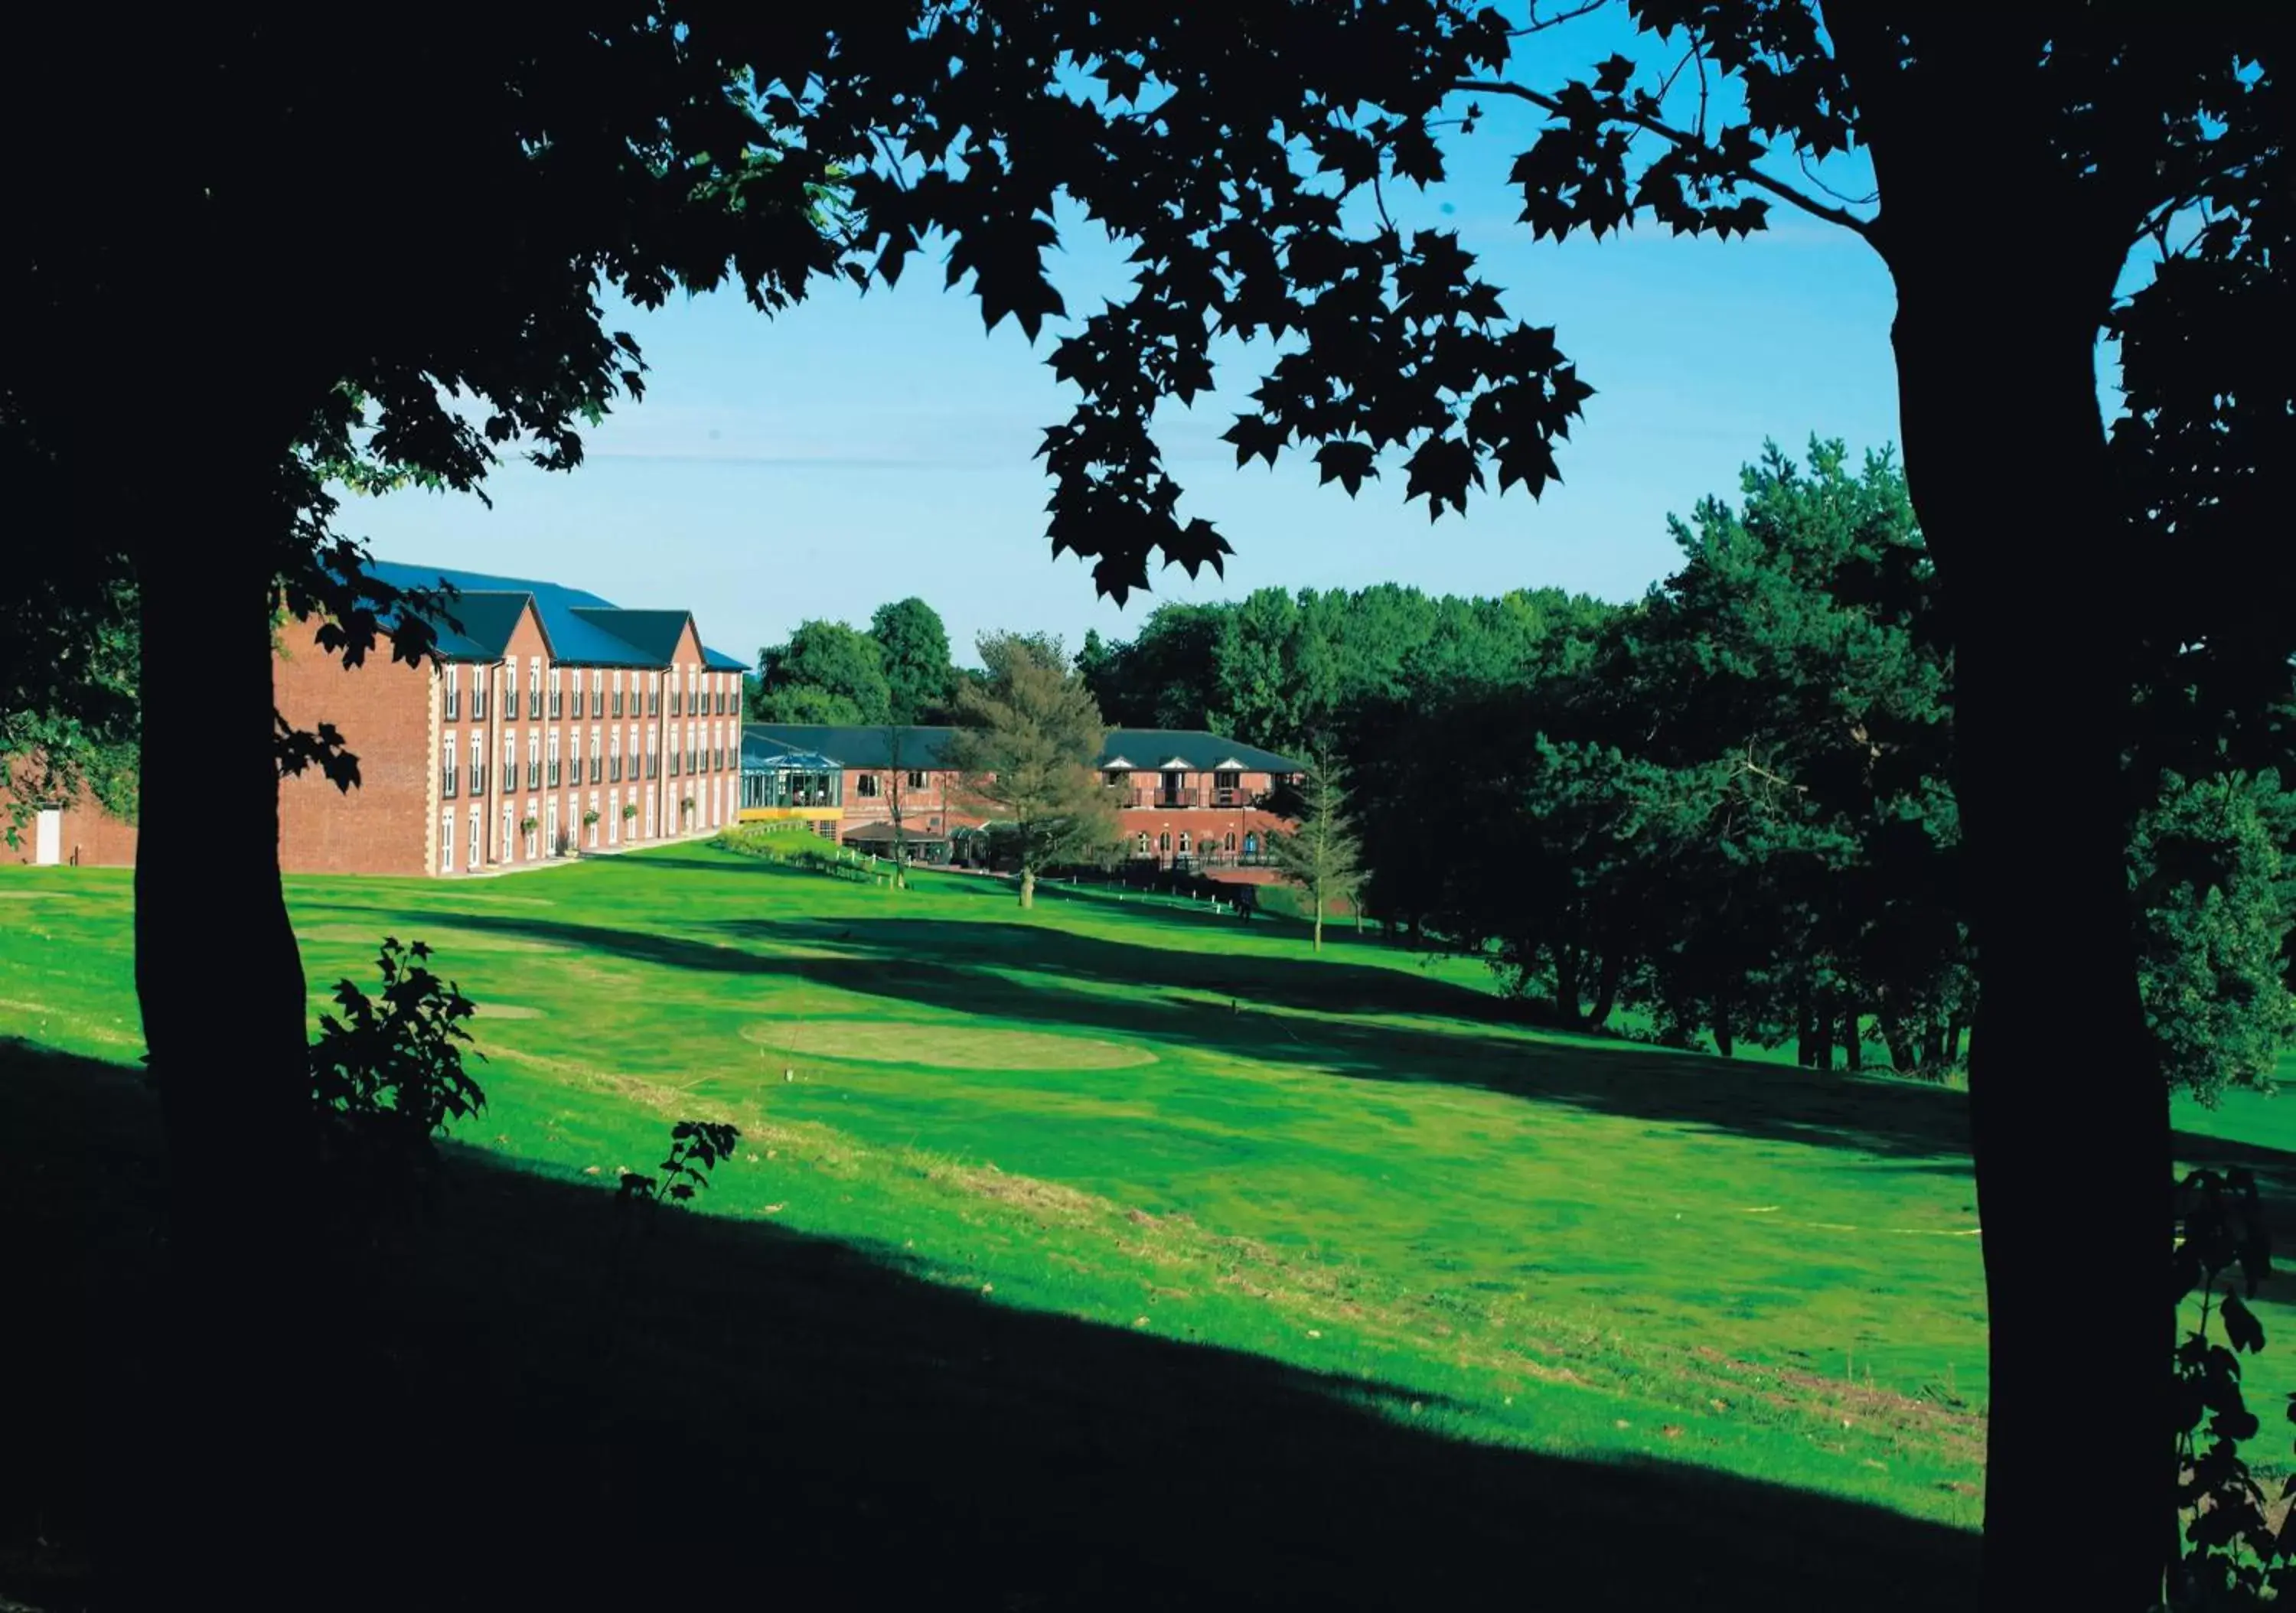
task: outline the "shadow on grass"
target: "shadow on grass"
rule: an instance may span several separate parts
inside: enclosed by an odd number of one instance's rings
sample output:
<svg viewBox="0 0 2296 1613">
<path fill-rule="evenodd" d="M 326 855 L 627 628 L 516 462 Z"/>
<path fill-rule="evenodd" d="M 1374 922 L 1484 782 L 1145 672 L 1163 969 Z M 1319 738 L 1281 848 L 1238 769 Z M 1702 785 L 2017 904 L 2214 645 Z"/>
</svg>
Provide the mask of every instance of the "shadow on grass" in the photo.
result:
<svg viewBox="0 0 2296 1613">
<path fill-rule="evenodd" d="M 1930 1609 L 1966 1604 L 1974 1586 L 1974 1537 L 1888 1511 L 1677 1465 L 1576 1461 L 1446 1439 L 1365 1407 L 1362 1388 L 1241 1355 L 998 1306 L 904 1272 L 864 1251 L 758 1224 L 672 1211 L 613 1279 L 620 1224 L 610 1192 L 457 1155 L 443 1201 L 395 1257 L 358 1272 L 342 1331 L 342 1401 L 310 1409 L 323 1439 L 301 1486 L 340 1498 L 344 1533 L 277 1541 L 250 1518 L 248 1550 L 309 1552 L 316 1605 L 537 1605 L 573 1594 L 591 1605 L 630 1589 L 806 1607 L 1444 1607 L 1500 1601 L 1586 1609 Z M 37 1375 L 10 1385 L 18 1448 L 0 1520 L 0 1585 L 64 1607 L 80 1584 L 66 1572 L 40 1584 L 20 1536 L 34 1505 L 132 1550 L 140 1430 L 153 1425 L 149 1384 L 169 1333 L 151 1297 L 160 1224 L 150 1101 L 119 1069 L 0 1044 L 0 1164 L 19 1188 L 31 1171 L 63 1171 L 86 1196 L 47 1200 L 42 1231 L 75 1247 L 88 1292 Z M 45 1308 L 70 1305 L 69 1262 L 55 1262 L 29 1297 Z"/>
<path fill-rule="evenodd" d="M 460 913 L 438 920 L 426 937 L 451 956 L 453 928 L 504 934 L 692 972 L 780 977 L 938 1010 L 1044 1027 L 1060 1026 L 1317 1068 L 1366 1080 L 1456 1084 L 1652 1122 L 1685 1122 L 1754 1138 L 1854 1149 L 1892 1157 L 1957 1157 L 1966 1153 L 1965 1111 L 1959 1095 L 1907 1083 L 1815 1075 L 1784 1067 L 1644 1048 L 1500 1034 L 1487 1015 L 1462 1022 L 1455 1007 L 1491 1002 L 1459 987 L 1394 970 L 1330 961 L 1202 954 L 1114 941 L 1036 925 L 918 919 L 736 920 L 696 925 L 694 933 L 728 937 L 733 944 L 656 931 L 515 914 Z M 1451 1019 L 1457 1028 L 1384 1024 L 1365 1017 L 1383 1012 Z"/>
</svg>

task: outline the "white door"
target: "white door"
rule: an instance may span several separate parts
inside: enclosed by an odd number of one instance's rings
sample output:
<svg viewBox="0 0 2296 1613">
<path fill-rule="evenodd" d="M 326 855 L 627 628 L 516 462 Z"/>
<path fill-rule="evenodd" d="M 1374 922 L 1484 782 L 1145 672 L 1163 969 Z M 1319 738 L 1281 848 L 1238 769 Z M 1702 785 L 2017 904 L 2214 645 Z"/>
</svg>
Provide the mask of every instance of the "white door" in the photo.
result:
<svg viewBox="0 0 2296 1613">
<path fill-rule="evenodd" d="M 37 814 L 33 860 L 36 864 L 53 865 L 61 863 L 61 808 L 42 808 Z"/>
</svg>

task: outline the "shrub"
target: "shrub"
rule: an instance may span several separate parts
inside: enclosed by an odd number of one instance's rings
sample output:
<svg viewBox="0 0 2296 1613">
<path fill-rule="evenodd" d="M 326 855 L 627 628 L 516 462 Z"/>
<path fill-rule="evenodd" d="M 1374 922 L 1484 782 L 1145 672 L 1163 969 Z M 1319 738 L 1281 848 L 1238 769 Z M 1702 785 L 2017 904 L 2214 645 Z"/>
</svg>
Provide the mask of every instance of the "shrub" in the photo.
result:
<svg viewBox="0 0 2296 1613">
<path fill-rule="evenodd" d="M 312 1093 L 331 1150 L 340 1161 L 403 1171 L 431 1156 L 439 1132 L 485 1106 L 484 1092 L 463 1066 L 464 1049 L 472 1040 L 465 1026 L 477 1010 L 455 982 L 443 979 L 429 967 L 433 951 L 420 939 L 409 945 L 386 937 L 377 956 L 381 988 L 373 995 L 348 978 L 339 981 L 332 995 L 339 1011 L 320 1016 L 319 1035 L 310 1052 Z"/>
</svg>

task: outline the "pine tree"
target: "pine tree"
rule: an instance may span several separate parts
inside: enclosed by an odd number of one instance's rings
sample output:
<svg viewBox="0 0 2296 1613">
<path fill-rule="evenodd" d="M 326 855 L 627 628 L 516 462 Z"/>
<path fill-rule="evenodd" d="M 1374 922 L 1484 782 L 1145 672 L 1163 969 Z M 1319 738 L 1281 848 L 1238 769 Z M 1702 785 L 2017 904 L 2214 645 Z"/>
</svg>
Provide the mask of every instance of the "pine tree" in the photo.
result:
<svg viewBox="0 0 2296 1613">
<path fill-rule="evenodd" d="M 1353 897 L 1360 877 L 1359 845 L 1349 811 L 1346 774 L 1342 764 L 1325 749 L 1318 747 L 1300 787 L 1301 805 L 1297 831 L 1269 836 L 1269 856 L 1283 878 L 1308 894 L 1313 905 L 1314 947 L 1321 952 L 1326 910 L 1336 901 Z"/>
<path fill-rule="evenodd" d="M 1106 734 L 1096 703 L 1055 639 L 995 633 L 980 638 L 978 650 L 988 678 L 959 690 L 957 709 L 962 725 L 947 748 L 964 797 L 1001 820 L 1019 867 L 1019 901 L 1023 908 L 1032 907 L 1036 879 L 1042 869 L 1063 862 L 1090 858 L 1112 847 L 1119 833 L 1116 813 L 1095 768 Z"/>
</svg>

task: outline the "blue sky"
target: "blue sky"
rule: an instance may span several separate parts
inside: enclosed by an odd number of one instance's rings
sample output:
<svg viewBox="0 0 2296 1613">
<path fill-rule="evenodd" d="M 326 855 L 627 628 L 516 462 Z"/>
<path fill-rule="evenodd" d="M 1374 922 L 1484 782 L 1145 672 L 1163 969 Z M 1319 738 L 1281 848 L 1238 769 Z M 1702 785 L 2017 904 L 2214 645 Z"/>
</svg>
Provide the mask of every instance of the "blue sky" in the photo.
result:
<svg viewBox="0 0 2296 1613">
<path fill-rule="evenodd" d="M 1519 223 L 1505 170 L 1537 126 L 1505 106 L 1454 151 L 1453 176 L 1439 193 L 1389 200 L 1401 224 L 1455 226 L 1515 315 L 1551 325 L 1596 392 L 1561 458 L 1564 481 L 1535 504 L 1518 490 L 1431 525 L 1393 471 L 1351 501 L 1335 486 L 1320 489 L 1304 455 L 1240 471 L 1218 438 L 1267 356 L 1237 346 L 1220 368 L 1220 392 L 1172 413 L 1161 438 L 1189 513 L 1210 517 L 1236 547 L 1224 577 L 1166 569 L 1124 610 L 1097 599 L 1082 564 L 1052 559 L 1042 530 L 1048 485 L 1033 456 L 1043 428 L 1066 416 L 1073 400 L 1044 367 L 1055 332 L 1031 347 L 1011 322 L 987 334 L 970 295 L 941 290 L 939 266 L 921 254 L 895 291 L 824 287 L 799 309 L 768 321 L 734 295 L 681 300 L 652 314 L 615 307 L 609 324 L 636 335 L 651 366 L 647 398 L 587 435 L 588 463 L 569 476 L 506 463 L 488 484 L 494 503 L 412 491 L 347 502 L 339 523 L 387 559 L 545 576 L 636 606 L 690 606 L 710 643 L 745 658 L 812 616 L 863 623 L 878 602 L 915 593 L 939 609 L 963 656 L 978 632 L 1006 627 L 1129 636 L 1159 601 L 1230 598 L 1263 585 L 1350 587 L 1390 580 L 1463 594 L 1546 585 L 1629 598 L 1672 569 L 1665 518 L 1710 492 L 1728 493 L 1767 437 L 1798 448 L 1814 430 L 1865 449 L 1897 440 L 1890 277 L 1856 236 L 1780 208 L 1767 234 L 1727 243 L 1678 241 L 1649 228 L 1618 238 L 1537 243 Z M 1071 309 L 1086 309 L 1123 283 L 1119 259 L 1100 238 L 1071 227 L 1054 272 Z"/>
</svg>

